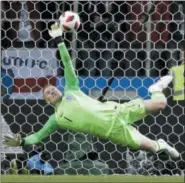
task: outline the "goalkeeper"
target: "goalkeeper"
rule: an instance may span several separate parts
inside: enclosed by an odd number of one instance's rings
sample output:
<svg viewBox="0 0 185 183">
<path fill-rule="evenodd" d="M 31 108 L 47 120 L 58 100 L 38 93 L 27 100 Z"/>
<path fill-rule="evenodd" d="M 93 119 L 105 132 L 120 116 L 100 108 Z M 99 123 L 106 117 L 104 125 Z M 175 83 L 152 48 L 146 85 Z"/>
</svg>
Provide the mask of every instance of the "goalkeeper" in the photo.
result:
<svg viewBox="0 0 185 183">
<path fill-rule="evenodd" d="M 4 144 L 8 146 L 23 146 L 35 144 L 40 142 L 45 138 L 60 128 L 63 129 L 68 129 L 76 132 L 80 132 L 90 134 L 100 138 L 110 140 L 115 143 L 135 149 L 139 149 L 154 152 L 163 151 L 172 158 L 178 158 L 179 154 L 176 149 L 167 144 L 163 139 L 156 140 L 152 140 L 143 135 L 132 126 L 133 123 L 144 118 L 147 115 L 165 108 L 167 102 L 166 98 L 162 92 L 172 80 L 172 76 L 164 76 L 156 83 L 149 87 L 149 91 L 151 94 L 151 99 L 149 100 L 136 99 L 126 103 L 122 104 L 110 101 L 102 103 L 86 95 L 80 90 L 78 80 L 69 54 L 62 37 L 63 32 L 60 26 L 55 23 L 49 32 L 50 35 L 55 41 L 58 46 L 59 52 L 65 69 L 64 73 L 66 82 L 64 93 L 61 93 L 55 86 L 49 85 L 43 89 L 43 93 L 44 99 L 55 107 L 55 113 L 51 116 L 49 118 L 45 125 L 37 132 L 24 138 L 17 134 L 13 137 L 8 136 L 4 136 Z"/>
</svg>

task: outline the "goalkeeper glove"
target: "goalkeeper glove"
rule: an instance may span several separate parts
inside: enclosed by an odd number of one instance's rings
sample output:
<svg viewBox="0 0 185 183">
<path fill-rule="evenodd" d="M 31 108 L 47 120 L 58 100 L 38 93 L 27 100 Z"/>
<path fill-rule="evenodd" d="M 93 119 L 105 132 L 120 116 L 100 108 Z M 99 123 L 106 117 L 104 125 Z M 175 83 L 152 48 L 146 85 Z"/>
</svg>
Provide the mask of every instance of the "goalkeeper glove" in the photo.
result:
<svg viewBox="0 0 185 183">
<path fill-rule="evenodd" d="M 8 146 L 15 146 L 13 147 L 18 146 L 23 146 L 24 144 L 24 139 L 22 139 L 20 134 L 16 134 L 11 137 L 6 135 L 4 137 L 4 142 L 3 142 L 6 146 L 10 147 Z"/>
<path fill-rule="evenodd" d="M 63 35 L 63 31 L 60 25 L 58 25 L 60 24 L 56 22 L 56 23 L 51 26 L 51 30 L 48 31 L 50 36 L 53 38 L 54 38 L 55 43 L 58 44 L 62 42 L 63 42 L 62 35 Z"/>
</svg>

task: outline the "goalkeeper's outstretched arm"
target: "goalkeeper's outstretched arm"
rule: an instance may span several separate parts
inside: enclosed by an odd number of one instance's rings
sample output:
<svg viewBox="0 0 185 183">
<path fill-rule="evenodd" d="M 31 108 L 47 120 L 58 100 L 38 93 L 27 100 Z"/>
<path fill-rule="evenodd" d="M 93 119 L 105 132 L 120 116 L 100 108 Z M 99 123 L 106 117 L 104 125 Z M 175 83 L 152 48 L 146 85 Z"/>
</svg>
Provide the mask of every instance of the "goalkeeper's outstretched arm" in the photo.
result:
<svg viewBox="0 0 185 183">
<path fill-rule="evenodd" d="M 55 114 L 53 114 L 48 120 L 42 129 L 37 132 L 22 139 L 20 135 L 18 134 L 12 137 L 6 136 L 4 136 L 4 144 L 7 146 L 23 146 L 36 144 L 40 142 L 51 134 L 56 130 L 57 130 L 57 125 L 55 117 Z"/>
<path fill-rule="evenodd" d="M 53 114 L 48 120 L 41 130 L 40 130 L 37 132 L 23 139 L 23 145 L 29 145 L 36 144 L 40 142 L 51 134 L 55 131 L 56 131 L 57 127 L 56 119 L 55 118 L 55 114 Z"/>
<path fill-rule="evenodd" d="M 64 67 L 64 73 L 65 77 L 66 85 L 65 89 L 79 89 L 79 84 L 78 79 L 75 73 L 75 70 L 72 63 L 72 59 L 71 58 L 64 42 L 62 38 L 62 34 L 63 34 L 62 30 L 60 26 L 56 24 L 55 24 L 51 26 L 51 31 L 49 31 L 50 36 L 54 38 L 54 40 L 58 47 L 62 63 L 63 63 Z"/>
</svg>

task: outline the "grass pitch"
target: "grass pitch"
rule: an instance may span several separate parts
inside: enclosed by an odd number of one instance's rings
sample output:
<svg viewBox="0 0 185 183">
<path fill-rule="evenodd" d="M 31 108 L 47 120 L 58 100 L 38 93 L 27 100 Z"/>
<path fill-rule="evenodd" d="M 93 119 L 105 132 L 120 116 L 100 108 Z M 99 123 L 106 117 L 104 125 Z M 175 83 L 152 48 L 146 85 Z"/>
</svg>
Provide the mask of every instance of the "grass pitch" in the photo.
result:
<svg viewBox="0 0 185 183">
<path fill-rule="evenodd" d="M 65 183 L 81 183 L 102 183 L 100 182 L 107 183 L 111 183 L 115 182 L 122 183 L 148 183 L 156 183 L 160 182 L 164 183 L 173 183 L 171 182 L 178 183 L 183 183 L 184 181 L 184 177 L 182 176 L 128 176 L 122 175 L 94 176 L 85 176 L 81 175 L 75 176 L 69 175 L 53 176 L 55 175 L 50 176 L 26 175 L 5 175 L 1 177 L 1 183 L 53 183 Z"/>
</svg>

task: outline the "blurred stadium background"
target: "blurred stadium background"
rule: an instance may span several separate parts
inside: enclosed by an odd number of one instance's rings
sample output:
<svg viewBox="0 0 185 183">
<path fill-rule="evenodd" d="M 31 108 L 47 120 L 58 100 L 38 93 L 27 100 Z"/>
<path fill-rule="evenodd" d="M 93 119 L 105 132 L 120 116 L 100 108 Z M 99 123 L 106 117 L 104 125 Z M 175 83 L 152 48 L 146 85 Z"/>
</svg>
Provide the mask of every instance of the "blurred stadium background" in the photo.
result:
<svg viewBox="0 0 185 183">
<path fill-rule="evenodd" d="M 49 36 L 47 30 L 63 11 L 72 10 L 79 13 L 82 24 L 77 33 L 65 33 L 65 40 L 72 56 L 74 65 L 79 76 L 81 89 L 88 95 L 98 98 L 104 93 L 103 100 L 114 100 L 122 103 L 136 97 L 149 98 L 147 88 L 161 76 L 172 73 L 173 68 L 178 68 L 174 72 L 174 83 L 165 92 L 168 97 L 168 106 L 164 111 L 147 117 L 143 120 L 136 123 L 136 127 L 144 134 L 153 139 L 163 138 L 176 147 L 181 154 L 181 158 L 175 162 L 161 153 L 156 155 L 139 151 L 134 151 L 88 135 L 66 131 L 58 131 L 38 145 L 24 148 L 11 148 L 5 149 L 1 143 L 1 173 L 5 182 L 15 180 L 24 182 L 27 178 L 20 175 L 24 174 L 37 174 L 41 177 L 45 175 L 112 175 L 117 174 L 122 175 L 132 175 L 133 179 L 126 178 L 100 179 L 105 182 L 112 181 L 145 181 L 149 182 L 156 181 L 182 181 L 181 177 L 173 179 L 172 176 L 184 176 L 184 168 L 185 149 L 184 140 L 184 93 L 174 96 L 176 89 L 184 79 L 184 73 L 178 74 L 179 67 L 183 67 L 185 41 L 185 1 L 179 1 L 50 1 L 1 1 L 1 76 L 2 80 L 1 89 L 1 135 L 9 133 L 20 133 L 23 137 L 39 130 L 54 110 L 51 106 L 44 102 L 42 96 L 42 88 L 49 83 L 55 85 L 62 90 L 64 85 L 63 66 L 58 62 L 59 58 L 55 45 Z M 157 180 L 154 176 L 148 179 L 138 178 L 133 175 L 164 176 L 170 176 L 168 179 L 163 178 Z M 41 179 L 36 176 L 35 181 L 53 182 L 59 178 Z M 62 179 L 66 181 L 77 181 L 75 177 Z M 37 161 L 39 167 L 35 168 L 33 164 Z M 179 90 L 184 91 L 184 83 Z M 85 181 L 96 181 L 88 178 Z M 20 176 L 13 177 L 14 173 Z M 107 92 L 103 89 L 107 87 Z M 97 178 L 97 182 L 101 180 Z"/>
</svg>

